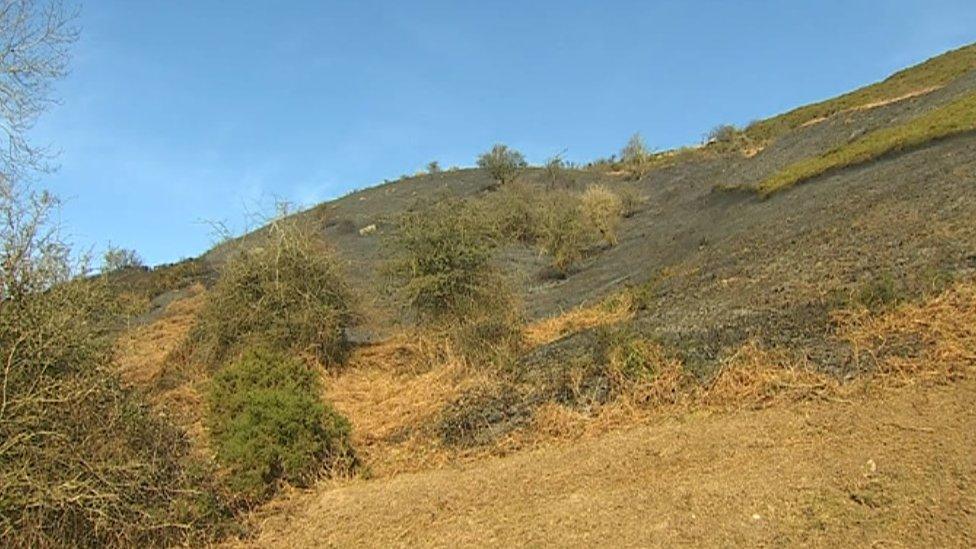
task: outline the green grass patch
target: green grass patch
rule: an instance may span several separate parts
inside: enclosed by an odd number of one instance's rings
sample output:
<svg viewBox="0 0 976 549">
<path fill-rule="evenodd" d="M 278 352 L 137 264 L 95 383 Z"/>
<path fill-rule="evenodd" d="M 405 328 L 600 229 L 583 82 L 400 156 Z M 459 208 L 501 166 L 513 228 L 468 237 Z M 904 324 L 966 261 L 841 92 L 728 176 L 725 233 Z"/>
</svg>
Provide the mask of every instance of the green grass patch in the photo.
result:
<svg viewBox="0 0 976 549">
<path fill-rule="evenodd" d="M 889 153 L 911 148 L 933 140 L 976 129 L 976 92 L 907 122 L 872 132 L 857 140 L 831 150 L 819 156 L 802 160 L 791 165 L 760 182 L 757 189 L 761 195 L 766 196 L 832 170 L 871 161 Z"/>
<path fill-rule="evenodd" d="M 815 119 L 829 116 L 838 112 L 877 102 L 890 100 L 929 88 L 945 85 L 960 76 L 976 68 L 976 43 L 940 55 L 915 66 L 899 71 L 882 81 L 825 101 L 804 106 L 753 124 L 746 131 L 746 136 L 757 141 L 768 141 Z"/>
</svg>

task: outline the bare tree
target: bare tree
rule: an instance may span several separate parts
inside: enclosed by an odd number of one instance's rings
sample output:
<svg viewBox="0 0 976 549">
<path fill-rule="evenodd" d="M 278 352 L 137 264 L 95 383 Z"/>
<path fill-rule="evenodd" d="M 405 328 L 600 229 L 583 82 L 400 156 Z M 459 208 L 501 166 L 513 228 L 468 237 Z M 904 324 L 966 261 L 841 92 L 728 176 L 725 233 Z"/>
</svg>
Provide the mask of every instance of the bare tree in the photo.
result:
<svg viewBox="0 0 976 549">
<path fill-rule="evenodd" d="M 53 218 L 59 204 L 57 198 L 46 192 L 38 192 L 31 187 L 33 176 L 51 170 L 49 151 L 31 143 L 27 135 L 39 117 L 53 102 L 52 85 L 66 74 L 70 57 L 70 47 L 79 34 L 73 23 L 78 13 L 56 0 L 0 0 L 0 300 L 46 287 L 65 279 L 68 269 L 68 251 L 60 239 Z"/>
</svg>

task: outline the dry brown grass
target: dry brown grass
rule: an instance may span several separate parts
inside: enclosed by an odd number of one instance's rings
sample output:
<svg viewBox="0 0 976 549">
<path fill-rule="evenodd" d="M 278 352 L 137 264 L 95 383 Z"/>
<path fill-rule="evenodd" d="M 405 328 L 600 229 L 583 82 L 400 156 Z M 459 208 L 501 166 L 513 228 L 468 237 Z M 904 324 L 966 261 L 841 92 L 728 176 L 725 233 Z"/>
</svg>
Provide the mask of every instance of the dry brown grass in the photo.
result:
<svg viewBox="0 0 976 549">
<path fill-rule="evenodd" d="M 880 480 L 906 479 L 906 497 L 915 497 L 916 481 L 908 476 L 887 477 L 880 471 L 929 443 L 892 449 L 910 436 L 925 437 L 944 431 L 954 453 L 972 447 L 965 417 L 952 428 L 936 421 L 940 414 L 917 415 L 929 397 L 921 394 L 909 404 L 902 393 L 883 390 L 889 385 L 962 379 L 976 363 L 976 285 L 965 282 L 918 304 L 907 304 L 881 314 L 857 310 L 836 313 L 839 334 L 878 362 L 874 373 L 847 383 L 817 371 L 793 354 L 747 342 L 731 353 L 717 375 L 706 385 L 697 384 L 663 348 L 647 343 L 657 375 L 632 384 L 629 391 L 599 408 L 585 411 L 547 402 L 536 409 L 530 424 L 497 440 L 493 446 L 459 451 L 443 447 L 432 437 L 410 428 L 426 421 L 459 390 L 459 383 L 476 383 L 461 364 L 432 361 L 428 348 L 409 337 L 363 350 L 353 368 L 330 378 L 329 396 L 349 414 L 363 442 L 371 439 L 368 455 L 380 480 L 330 481 L 317 492 L 302 493 L 268 507 L 259 519 L 269 521 L 261 540 L 297 543 L 337 539 L 423 540 L 410 525 L 432 520 L 442 539 L 484 541 L 469 532 L 472 523 L 457 506 L 462 499 L 490 517 L 527 498 L 536 498 L 527 508 L 548 523 L 549 533 L 564 536 L 573 529 L 550 521 L 555 502 L 578 501 L 580 492 L 609 500 L 644 477 L 638 493 L 584 513 L 574 512 L 571 525 L 602 509 L 618 521 L 625 510 L 634 509 L 633 524 L 646 522 L 647 511 L 679 478 L 685 487 L 666 497 L 701 497 L 700 505 L 716 505 L 709 517 L 750 517 L 750 500 L 783 499 L 781 507 L 758 509 L 763 516 L 787 513 L 778 525 L 801 543 L 824 523 L 843 525 L 840 517 L 868 510 L 867 519 L 886 509 L 870 509 L 851 502 L 865 484 L 879 481 L 859 472 L 866 455 L 878 464 Z M 537 346 L 576 330 L 627 319 L 626 307 L 613 314 L 598 306 L 578 309 L 529 327 Z M 825 471 L 817 482 L 825 487 L 841 473 L 854 472 L 840 484 L 836 507 L 823 507 L 819 500 L 834 492 L 810 494 L 795 487 L 796 478 L 820 475 L 815 466 L 831 458 L 839 472 Z M 745 475 L 750 475 L 749 489 L 763 494 L 732 505 L 714 494 L 738 494 Z M 438 485 L 437 479 L 462 474 L 474 478 L 467 488 L 452 492 L 453 479 Z M 702 542 L 698 519 L 674 539 Z M 518 509 L 500 525 L 522 525 L 527 511 Z M 918 352 L 908 355 L 888 352 L 910 339 Z M 377 499 L 368 507 L 354 497 L 374 491 Z M 918 471 L 923 462 L 909 456 L 905 471 Z M 877 413 L 863 414 L 863 402 L 876 402 Z M 848 433 L 852 425 L 860 429 L 845 442 L 830 442 Z M 613 442 L 622 439 L 637 441 L 617 452 Z M 803 472 L 781 472 L 782 464 L 796 464 Z M 524 454 L 511 460 L 485 459 L 517 452 Z M 665 505 L 661 512 L 673 513 L 682 500 Z M 439 470 L 394 478 L 404 471 Z M 640 500 L 652 482 L 654 498 Z M 377 524 L 389 522 L 396 531 L 382 530 Z M 784 459 L 782 452 L 799 452 L 799 457 Z M 550 460 L 564 455 L 573 465 Z M 299 516 L 297 521 L 282 522 L 285 516 Z M 960 411 L 963 400 L 949 402 Z M 586 459 L 573 461 L 582 452 L 589 452 Z M 582 530 L 596 533 L 597 523 Z M 906 532 L 919 530 L 905 522 Z M 606 535 L 622 535 L 618 528 Z M 929 475 L 917 482 L 934 481 Z"/>
<path fill-rule="evenodd" d="M 836 378 L 814 371 L 809 365 L 797 360 L 784 351 L 764 348 L 755 342 L 751 341 L 742 345 L 725 362 L 712 381 L 697 391 L 695 402 L 700 406 L 723 408 L 763 408 L 776 404 L 814 399 L 834 399 L 840 385 Z"/>
<path fill-rule="evenodd" d="M 956 285 L 939 295 L 920 303 L 905 303 L 883 314 L 872 314 L 866 310 L 841 311 L 836 314 L 842 327 L 841 334 L 853 347 L 856 354 L 870 357 L 876 377 L 883 377 L 886 381 L 901 384 L 955 380 L 967 375 L 976 363 L 976 283 L 965 283 Z"/>
<path fill-rule="evenodd" d="M 204 289 L 202 285 L 196 284 L 190 288 L 188 297 L 175 301 L 168 306 L 160 319 L 152 323 L 129 330 L 120 338 L 116 345 L 116 363 L 119 371 L 125 381 L 133 385 L 146 386 L 158 378 L 161 374 L 167 358 L 184 340 L 204 302 Z"/>
<path fill-rule="evenodd" d="M 616 399 L 593 410 L 584 411 L 549 402 L 536 408 L 529 425 L 505 434 L 488 447 L 460 449 L 447 447 L 433 434 L 424 430 L 447 404 L 467 390 L 496 382 L 489 373 L 472 369 L 433 342 L 406 335 L 355 352 L 349 368 L 327 380 L 327 397 L 354 423 L 355 441 L 376 478 L 435 468 L 603 436 L 610 432 L 647 421 L 655 416 L 681 414 L 696 410 L 762 409 L 802 401 L 848 402 L 872 386 L 937 379 L 956 379 L 976 362 L 976 285 L 960 285 L 921 304 L 907 305 L 877 316 L 864 311 L 838 312 L 836 318 L 842 335 L 856 347 L 878 357 L 879 367 L 875 375 L 845 383 L 783 349 L 768 349 L 751 340 L 731 352 L 715 376 L 704 386 L 690 377 L 679 360 L 654 343 L 643 342 L 655 374 L 647 379 L 617 379 L 625 389 Z M 526 326 L 526 341 L 530 347 L 547 344 L 578 331 L 623 322 L 633 316 L 633 305 L 627 293 Z M 884 351 L 894 340 L 921 336 L 925 351 L 912 357 L 888 356 Z M 611 372 L 619 372 L 611 356 Z"/>
<path fill-rule="evenodd" d="M 628 292 L 616 294 L 597 304 L 581 306 L 560 314 L 531 323 L 525 327 L 524 340 L 527 346 L 531 348 L 551 343 L 568 335 L 590 328 L 615 324 L 627 320 L 633 316 L 635 307 L 633 295 Z"/>
<path fill-rule="evenodd" d="M 346 368 L 325 378 L 325 398 L 353 424 L 353 445 L 372 476 L 387 476 L 439 466 L 449 462 L 452 456 L 435 437 L 424 431 L 424 427 L 433 423 L 442 409 L 466 390 L 483 383 L 491 383 L 491 374 L 482 369 L 470 367 L 462 356 L 452 350 L 448 339 L 431 337 L 406 331 L 378 344 L 356 348 L 350 357 Z"/>
<path fill-rule="evenodd" d="M 124 382 L 139 389 L 144 393 L 152 404 L 166 411 L 172 420 L 187 432 L 192 443 L 191 447 L 198 456 L 207 456 L 210 452 L 203 420 L 204 405 L 203 385 L 208 378 L 204 373 L 205 368 L 195 368 L 182 362 L 189 359 L 179 352 L 188 334 L 205 302 L 206 294 L 202 284 L 191 287 L 189 296 L 171 303 L 157 321 L 131 329 L 120 337 L 116 345 L 115 362 Z M 173 375 L 174 368 L 180 369 L 177 383 L 173 383 L 166 378 Z"/>
</svg>

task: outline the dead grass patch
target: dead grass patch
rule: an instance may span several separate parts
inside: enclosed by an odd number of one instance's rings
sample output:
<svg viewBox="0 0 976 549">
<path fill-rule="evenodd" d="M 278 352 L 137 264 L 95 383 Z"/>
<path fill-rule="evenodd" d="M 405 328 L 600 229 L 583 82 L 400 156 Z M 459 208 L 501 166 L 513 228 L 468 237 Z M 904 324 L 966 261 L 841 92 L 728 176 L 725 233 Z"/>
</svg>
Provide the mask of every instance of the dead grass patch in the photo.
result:
<svg viewBox="0 0 976 549">
<path fill-rule="evenodd" d="M 524 338 L 527 347 L 532 348 L 547 344 L 558 340 L 568 335 L 590 328 L 615 324 L 632 318 L 635 308 L 634 297 L 630 291 L 614 295 L 595 305 L 581 306 L 564 313 L 534 322 L 525 327 Z"/>
<path fill-rule="evenodd" d="M 965 283 L 955 285 L 939 295 L 919 303 L 904 303 L 880 314 L 872 314 L 866 309 L 836 312 L 836 318 L 842 328 L 840 335 L 852 345 L 856 356 L 869 358 L 876 377 L 882 377 L 886 382 L 898 384 L 950 381 L 962 378 L 976 365 L 976 284 Z"/>
<path fill-rule="evenodd" d="M 134 328 L 122 335 L 117 342 L 115 352 L 115 363 L 124 382 L 140 390 L 153 405 L 165 411 L 172 421 L 181 427 L 188 435 L 195 455 L 208 458 L 212 454 L 203 418 L 205 403 L 202 387 L 209 378 L 203 365 L 194 366 L 184 348 L 186 339 L 206 301 L 206 292 L 202 284 L 196 284 L 190 288 L 189 296 L 170 303 L 160 318 L 152 323 Z"/>
<path fill-rule="evenodd" d="M 190 288 L 190 295 L 186 298 L 175 301 L 168 305 L 162 317 L 153 323 L 131 329 L 120 338 L 116 345 L 115 359 L 118 370 L 126 383 L 142 387 L 147 387 L 160 376 L 167 358 L 182 342 L 195 322 L 196 316 L 204 302 L 204 287 L 200 284 L 196 284 Z"/>
<path fill-rule="evenodd" d="M 704 406 L 723 408 L 763 408 L 780 403 L 816 399 L 833 398 L 840 385 L 835 378 L 812 370 L 808 365 L 798 361 L 784 351 L 764 348 L 751 340 L 738 348 L 724 363 L 714 378 L 705 386 L 699 389 L 695 399 L 696 403 Z"/>
</svg>

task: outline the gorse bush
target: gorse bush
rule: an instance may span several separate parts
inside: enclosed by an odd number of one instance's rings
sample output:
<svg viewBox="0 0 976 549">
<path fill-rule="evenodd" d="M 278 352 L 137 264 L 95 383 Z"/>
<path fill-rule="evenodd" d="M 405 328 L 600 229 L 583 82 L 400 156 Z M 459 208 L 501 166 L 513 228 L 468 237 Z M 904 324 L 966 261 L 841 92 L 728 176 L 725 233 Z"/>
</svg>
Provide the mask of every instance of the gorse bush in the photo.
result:
<svg viewBox="0 0 976 549">
<path fill-rule="evenodd" d="M 587 224 L 592 228 L 599 232 L 602 238 L 608 245 L 613 246 L 617 244 L 617 233 L 623 214 L 623 203 L 618 196 L 602 185 L 590 185 L 581 197 L 581 212 Z"/>
<path fill-rule="evenodd" d="M 519 152 L 503 144 L 496 144 L 488 151 L 479 156 L 477 163 L 478 167 L 487 171 L 492 178 L 500 184 L 511 183 L 523 169 L 527 167 L 527 163 L 523 155 Z"/>
<path fill-rule="evenodd" d="M 218 461 L 228 470 L 228 485 L 238 497 L 249 503 L 257 503 L 271 496 L 283 482 L 298 486 L 306 486 L 324 472 L 337 472 L 347 470 L 355 464 L 355 458 L 349 443 L 350 423 L 320 399 L 321 389 L 316 371 L 305 362 L 276 352 L 253 348 L 215 374 L 211 384 L 207 422 L 213 439 Z"/>
<path fill-rule="evenodd" d="M 345 281 L 339 265 L 329 249 L 289 219 L 280 219 L 271 223 L 257 247 L 236 251 L 227 262 L 220 277 L 207 296 L 207 301 L 190 336 L 190 346 L 208 365 L 215 366 L 252 346 L 260 346 L 308 357 L 325 364 L 341 363 L 348 349 L 345 330 L 354 320 L 352 294 Z"/>
<path fill-rule="evenodd" d="M 111 367 L 114 333 L 121 309 L 113 299 L 105 278 L 74 278 L 79 271 L 68 261 L 67 247 L 58 240 L 57 231 L 48 222 L 56 202 L 0 182 L 0 280 L 0 446 L 0 538 L 12 546 L 150 546 L 202 542 L 219 535 L 230 515 L 205 468 L 190 456 L 185 435 L 144 405 L 136 395 L 122 387 Z"/>
</svg>

